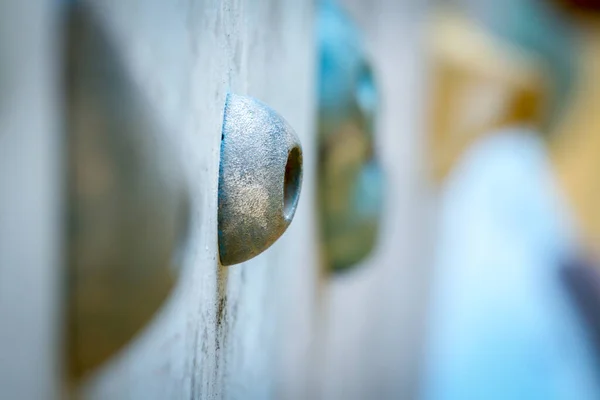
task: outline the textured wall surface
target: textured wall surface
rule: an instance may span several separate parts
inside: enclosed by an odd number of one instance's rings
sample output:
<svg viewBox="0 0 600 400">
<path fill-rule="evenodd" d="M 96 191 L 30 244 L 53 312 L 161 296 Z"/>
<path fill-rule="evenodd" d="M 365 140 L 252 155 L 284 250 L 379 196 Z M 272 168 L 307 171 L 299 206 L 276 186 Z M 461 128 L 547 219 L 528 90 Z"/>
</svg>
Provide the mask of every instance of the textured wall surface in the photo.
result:
<svg viewBox="0 0 600 400">
<path fill-rule="evenodd" d="M 92 2 L 113 34 L 125 62 L 179 147 L 192 193 L 192 215 L 183 268 L 178 285 L 171 298 L 144 332 L 126 349 L 87 382 L 82 390 L 90 398 L 131 399 L 234 398 L 252 399 L 291 397 L 306 389 L 304 374 L 307 368 L 312 320 L 314 268 L 312 200 L 312 172 L 314 67 L 313 30 L 313 5 L 308 1 L 218 1 L 101 0 Z M 219 148 L 225 96 L 228 91 L 254 96 L 277 110 L 297 132 L 305 152 L 305 177 L 298 211 L 290 228 L 269 251 L 246 263 L 229 267 L 219 267 L 217 257 L 217 196 Z"/>
<path fill-rule="evenodd" d="M 60 256 L 60 219 L 62 176 L 61 163 L 62 145 L 59 127 L 59 106 L 55 76 L 57 72 L 57 21 L 53 3 L 43 0 L 10 0 L 0 2 L 0 276 L 0 399 L 58 399 L 60 390 L 59 304 Z"/>
<path fill-rule="evenodd" d="M 388 192 L 381 243 L 372 258 L 355 271 L 323 283 L 319 292 L 316 288 L 318 260 L 314 210 L 314 107 L 315 89 L 314 3 L 307 0 L 172 0 L 89 0 L 114 38 L 124 62 L 156 114 L 170 132 L 184 165 L 192 195 L 190 233 L 185 245 L 184 262 L 177 288 L 152 322 L 131 344 L 85 382 L 80 390 L 83 397 L 99 399 L 310 399 L 413 398 L 416 381 L 426 278 L 428 228 L 428 190 L 420 184 L 421 127 L 419 121 L 421 73 L 419 17 L 422 9 L 408 2 L 353 0 L 343 1 L 365 31 L 382 91 L 381 131 L 377 143 L 388 178 Z M 45 398 L 59 390 L 57 331 L 56 279 L 60 276 L 57 238 L 61 145 L 58 139 L 56 102 L 52 103 L 52 77 L 45 75 L 44 61 L 52 60 L 52 14 L 48 8 L 36 15 L 17 18 L 3 9 L 28 2 L 8 1 L 0 6 L 0 21 L 11 20 L 16 24 L 0 24 L 0 30 L 28 26 L 35 61 L 17 74 L 0 70 L 0 84 L 22 82 L 25 97 L 14 96 L 15 106 L 29 113 L 16 113 L 0 131 L 0 330 L 0 386 L 7 398 Z M 226 92 L 252 95 L 270 105 L 290 123 L 302 141 L 305 171 L 299 207 L 291 227 L 273 247 L 250 262 L 229 267 L 220 267 L 217 258 L 217 197 L 219 146 Z M 36 274 L 22 274 L 25 270 L 5 265 L 29 266 Z M 2 97 L 13 99 L 9 86 L 2 86 Z M 27 370 L 36 375 L 36 384 L 29 383 Z M 31 246 L 39 246 L 41 252 L 27 252 Z"/>
</svg>

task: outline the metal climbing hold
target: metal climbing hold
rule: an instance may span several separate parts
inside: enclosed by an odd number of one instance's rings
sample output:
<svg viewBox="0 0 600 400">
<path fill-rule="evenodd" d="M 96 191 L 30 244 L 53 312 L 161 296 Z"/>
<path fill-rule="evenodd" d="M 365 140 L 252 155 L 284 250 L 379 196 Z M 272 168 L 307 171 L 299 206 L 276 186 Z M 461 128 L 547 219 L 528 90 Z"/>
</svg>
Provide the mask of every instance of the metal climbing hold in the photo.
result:
<svg viewBox="0 0 600 400">
<path fill-rule="evenodd" d="M 297 207 L 302 179 L 302 150 L 298 137 L 290 126 L 279 114 L 263 103 L 251 97 L 229 94 L 226 101 L 222 134 L 218 198 L 218 237 L 220 261 L 224 265 L 233 265 L 249 260 L 270 247 L 285 231 L 291 222 Z"/>
</svg>

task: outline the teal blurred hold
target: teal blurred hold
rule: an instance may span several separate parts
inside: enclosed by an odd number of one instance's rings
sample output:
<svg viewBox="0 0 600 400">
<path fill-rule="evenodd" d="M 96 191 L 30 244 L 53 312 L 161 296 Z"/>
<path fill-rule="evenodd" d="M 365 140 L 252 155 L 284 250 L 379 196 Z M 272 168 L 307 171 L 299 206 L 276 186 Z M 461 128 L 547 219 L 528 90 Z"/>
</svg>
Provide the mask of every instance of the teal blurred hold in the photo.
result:
<svg viewBox="0 0 600 400">
<path fill-rule="evenodd" d="M 372 71 L 364 51 L 361 35 L 354 23 L 334 1 L 322 1 L 319 6 L 318 26 L 319 64 L 318 92 L 319 96 L 318 124 L 319 144 L 318 201 L 323 252 L 327 269 L 331 271 L 342 271 L 353 267 L 369 255 L 376 244 L 382 210 L 384 181 L 382 172 L 373 148 L 375 124 L 378 106 L 378 94 Z"/>
</svg>

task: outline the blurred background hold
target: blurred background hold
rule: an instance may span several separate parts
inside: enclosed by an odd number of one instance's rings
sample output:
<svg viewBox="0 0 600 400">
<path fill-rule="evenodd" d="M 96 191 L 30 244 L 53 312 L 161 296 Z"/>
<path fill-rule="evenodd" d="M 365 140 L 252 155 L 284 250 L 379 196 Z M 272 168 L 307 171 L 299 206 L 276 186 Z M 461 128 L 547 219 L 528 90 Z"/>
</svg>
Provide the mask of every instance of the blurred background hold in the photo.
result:
<svg viewBox="0 0 600 400">
<path fill-rule="evenodd" d="M 327 272 L 340 272 L 355 265 L 367 257 L 375 246 L 380 223 L 384 191 L 383 174 L 374 145 L 379 95 L 373 70 L 364 49 L 363 36 L 356 25 L 336 1 L 324 0 L 319 3 L 317 23 L 317 48 L 319 53 L 318 78 L 318 174 L 318 200 L 320 231 L 324 267 Z"/>
<path fill-rule="evenodd" d="M 124 347 L 148 322 L 164 302 L 174 285 L 181 266 L 180 252 L 184 250 L 189 216 L 189 199 L 180 164 L 163 122 L 156 118 L 151 106 L 127 71 L 110 35 L 103 26 L 97 10 L 89 5 L 74 5 L 67 10 L 66 112 L 68 161 L 68 266 L 66 283 L 68 316 L 67 345 L 69 352 L 69 371 L 74 381 L 79 381 Z"/>
</svg>

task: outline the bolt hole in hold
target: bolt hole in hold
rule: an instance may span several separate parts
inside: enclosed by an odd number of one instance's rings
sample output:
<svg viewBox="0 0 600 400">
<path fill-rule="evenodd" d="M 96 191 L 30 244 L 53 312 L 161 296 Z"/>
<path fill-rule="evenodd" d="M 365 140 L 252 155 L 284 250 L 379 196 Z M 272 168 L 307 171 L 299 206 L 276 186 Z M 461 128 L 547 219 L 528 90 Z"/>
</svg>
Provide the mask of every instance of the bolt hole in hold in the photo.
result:
<svg viewBox="0 0 600 400">
<path fill-rule="evenodd" d="M 301 178 L 302 156 L 299 147 L 294 147 L 288 154 L 288 156 L 285 168 L 284 183 L 283 181 L 284 189 L 284 205 L 283 210 L 285 219 L 289 221 L 292 219 L 298 202 Z"/>
</svg>

